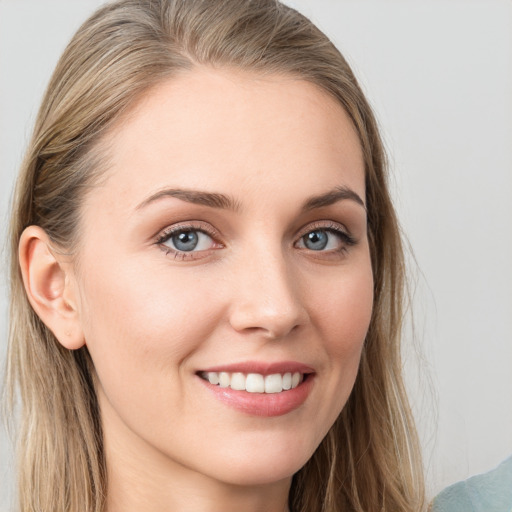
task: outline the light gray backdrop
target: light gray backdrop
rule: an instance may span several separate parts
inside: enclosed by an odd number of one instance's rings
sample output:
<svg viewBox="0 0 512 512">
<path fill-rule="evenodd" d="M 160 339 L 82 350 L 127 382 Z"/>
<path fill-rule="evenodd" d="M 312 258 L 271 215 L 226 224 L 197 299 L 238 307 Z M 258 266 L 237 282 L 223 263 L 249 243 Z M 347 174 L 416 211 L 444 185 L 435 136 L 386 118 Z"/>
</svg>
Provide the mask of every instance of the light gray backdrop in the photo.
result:
<svg viewBox="0 0 512 512">
<path fill-rule="evenodd" d="M 508 0 L 289 0 L 330 35 L 352 65 L 377 113 L 390 153 L 394 176 L 393 187 L 399 214 L 418 263 L 415 301 L 416 337 L 424 353 L 420 362 L 412 350 L 406 350 L 408 379 L 421 433 L 431 493 L 471 474 L 488 470 L 512 453 L 512 27 L 512 2 Z M 0 210 L 3 239 L 12 181 L 21 158 L 44 87 L 62 49 L 81 22 L 102 2 L 98 0 L 0 0 Z M 0 510 L 7 510 L 9 488 L 12 484 L 12 463 L 5 435 L 0 433 Z M 0 360 L 5 356 L 6 311 L 4 281 L 0 293 Z"/>
</svg>

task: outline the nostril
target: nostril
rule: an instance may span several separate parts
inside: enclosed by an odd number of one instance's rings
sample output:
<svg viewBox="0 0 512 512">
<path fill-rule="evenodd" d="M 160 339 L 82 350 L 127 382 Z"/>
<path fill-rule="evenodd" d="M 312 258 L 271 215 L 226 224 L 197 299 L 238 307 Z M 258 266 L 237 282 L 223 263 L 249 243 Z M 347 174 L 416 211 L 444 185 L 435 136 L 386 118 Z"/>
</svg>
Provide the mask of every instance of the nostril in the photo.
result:
<svg viewBox="0 0 512 512">
<path fill-rule="evenodd" d="M 239 304 L 231 311 L 229 320 L 230 324 L 237 332 L 249 335 L 257 335 L 272 340 L 277 340 L 289 335 L 300 328 L 305 322 L 306 314 L 302 307 L 297 304 L 297 307 L 279 311 L 274 308 L 270 308 L 253 303 L 245 306 Z"/>
<path fill-rule="evenodd" d="M 237 281 L 230 306 L 229 315 L 229 322 L 236 331 L 254 335 L 263 336 L 267 339 L 279 339 L 288 335 L 299 327 L 307 322 L 308 314 L 301 296 L 302 290 L 296 285 L 292 270 L 282 258 L 277 257 L 269 258 L 268 254 L 257 253 L 260 257 L 256 260 L 253 254 L 248 264 L 241 265 L 240 275 L 236 273 L 232 276 Z"/>
</svg>

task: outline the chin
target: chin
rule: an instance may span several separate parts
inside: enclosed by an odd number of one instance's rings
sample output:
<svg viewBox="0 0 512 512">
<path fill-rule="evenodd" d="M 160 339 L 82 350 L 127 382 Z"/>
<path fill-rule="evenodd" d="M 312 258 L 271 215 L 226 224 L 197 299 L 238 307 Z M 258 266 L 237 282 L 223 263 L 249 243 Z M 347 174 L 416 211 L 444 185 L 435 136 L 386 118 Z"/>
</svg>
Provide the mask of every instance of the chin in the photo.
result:
<svg viewBox="0 0 512 512">
<path fill-rule="evenodd" d="M 316 446 L 308 450 L 303 449 L 306 443 L 283 443 L 275 450 L 275 442 L 261 443 L 258 449 L 253 451 L 249 450 L 234 450 L 222 458 L 222 463 L 214 465 L 214 473 L 217 479 L 226 483 L 239 486 L 253 486 L 268 485 L 289 479 L 305 465 L 315 451 Z"/>
<path fill-rule="evenodd" d="M 249 463 L 242 465 L 238 465 L 230 470 L 224 471 L 217 475 L 217 479 L 227 484 L 243 487 L 264 486 L 273 484 L 291 479 L 296 472 L 307 462 L 303 460 L 301 464 L 281 464 L 275 465 L 270 460 L 267 464 L 263 465 Z"/>
</svg>

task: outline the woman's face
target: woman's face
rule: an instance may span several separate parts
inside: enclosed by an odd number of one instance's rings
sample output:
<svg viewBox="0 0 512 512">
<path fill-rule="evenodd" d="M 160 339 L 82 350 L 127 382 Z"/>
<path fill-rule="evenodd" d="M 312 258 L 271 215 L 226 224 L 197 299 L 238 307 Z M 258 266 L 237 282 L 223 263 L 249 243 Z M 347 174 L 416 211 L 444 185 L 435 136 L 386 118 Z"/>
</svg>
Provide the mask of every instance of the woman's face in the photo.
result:
<svg viewBox="0 0 512 512">
<path fill-rule="evenodd" d="M 150 91 L 108 137 L 110 164 L 105 180 L 88 194 L 83 207 L 80 270 L 75 276 L 81 325 L 96 370 L 108 460 L 118 454 L 127 466 L 159 474 L 188 475 L 234 484 L 263 484 L 287 479 L 308 460 L 341 411 L 353 386 L 372 310 L 373 284 L 366 225 L 364 163 L 358 138 L 341 106 L 312 84 L 288 77 L 268 77 L 226 70 L 197 69 L 167 81 Z"/>
</svg>

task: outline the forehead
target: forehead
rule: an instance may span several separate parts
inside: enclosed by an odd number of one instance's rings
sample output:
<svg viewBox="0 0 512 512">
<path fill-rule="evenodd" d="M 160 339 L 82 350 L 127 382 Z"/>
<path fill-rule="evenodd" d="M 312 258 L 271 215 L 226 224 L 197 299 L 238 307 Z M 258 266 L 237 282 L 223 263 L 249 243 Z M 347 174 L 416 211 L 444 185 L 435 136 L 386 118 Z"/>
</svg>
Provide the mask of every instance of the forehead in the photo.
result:
<svg viewBox="0 0 512 512">
<path fill-rule="evenodd" d="M 339 185 L 350 186 L 364 198 L 364 164 L 358 137 L 348 116 L 338 102 L 314 84 L 289 76 L 266 76 L 234 70 L 199 68 L 169 79 L 148 91 L 114 129 L 108 142 L 111 164 L 104 190 L 114 190 L 119 201 L 124 200 L 127 207 L 134 208 L 142 196 L 166 187 L 197 188 L 203 190 L 226 191 L 250 201 L 258 188 L 264 196 L 267 189 L 297 190 L 300 194 L 313 195 Z"/>
</svg>

